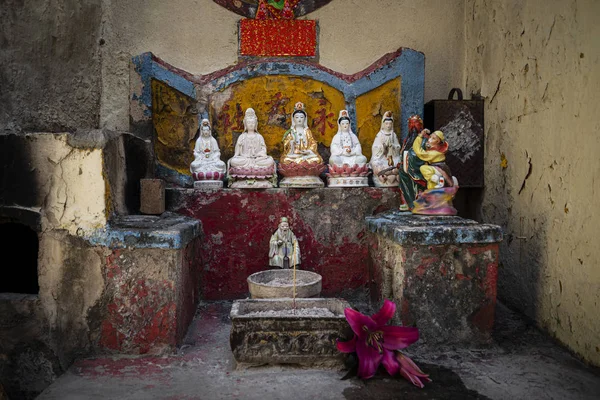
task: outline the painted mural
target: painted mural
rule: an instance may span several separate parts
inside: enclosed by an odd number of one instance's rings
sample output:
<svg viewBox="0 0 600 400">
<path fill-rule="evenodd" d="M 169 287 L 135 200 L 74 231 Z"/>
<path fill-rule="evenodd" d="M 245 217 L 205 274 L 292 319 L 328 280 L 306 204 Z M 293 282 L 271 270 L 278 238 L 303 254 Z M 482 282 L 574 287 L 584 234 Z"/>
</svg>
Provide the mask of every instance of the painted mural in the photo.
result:
<svg viewBox="0 0 600 400">
<path fill-rule="evenodd" d="M 343 108 L 345 103 L 343 93 L 324 83 L 315 80 L 282 75 L 258 77 L 238 82 L 215 94 L 210 97 L 210 113 L 223 158 L 227 159 L 232 156 L 236 139 L 243 130 L 242 121 L 245 109 L 250 107 L 254 108 L 258 117 L 258 130 L 264 138 L 267 145 L 268 154 L 276 159 L 280 158 L 283 147 L 282 142 L 283 134 L 291 127 L 291 115 L 295 103 L 302 102 L 308 115 L 309 126 L 318 144 L 319 152 L 325 160 L 329 157 L 328 147 L 337 130 L 336 116 L 339 109 Z"/>
<path fill-rule="evenodd" d="M 311 61 L 271 59 L 241 61 L 236 65 L 205 75 L 195 76 L 168 64 L 149 52 L 133 58 L 133 66 L 139 77 L 139 82 L 132 86 L 130 114 L 132 126 L 142 128 L 150 122 L 153 133 L 157 162 L 155 175 L 179 186 L 193 185 L 189 170 L 193 155 L 192 148 L 199 121 L 203 118 L 209 119 L 220 148 L 222 161 L 226 161 L 233 155 L 236 138 L 243 130 L 242 120 L 244 111 L 251 107 L 255 109 L 258 119 L 258 130 L 265 139 L 269 155 L 276 159 L 281 157 L 283 133 L 291 126 L 291 113 L 295 104 L 300 101 L 305 104 L 309 126 L 318 144 L 318 152 L 326 163 L 329 159 L 329 148 L 333 137 L 337 132 L 337 117 L 340 110 L 348 109 L 353 130 L 360 140 L 364 155 L 370 158 L 372 143 L 380 128 L 382 114 L 389 110 L 394 114 L 394 131 L 402 138 L 406 135 L 409 115 L 423 114 L 424 70 L 424 55 L 413 50 L 402 48 L 395 52 L 387 54 L 364 70 L 352 75 L 340 74 Z"/>
<path fill-rule="evenodd" d="M 183 174 L 190 175 L 189 166 L 193 158 L 193 151 L 194 137 L 198 128 L 198 117 L 194 108 L 195 101 L 161 82 L 152 79 L 152 117 L 155 133 L 154 148 L 157 161 L 164 166 Z"/>
<path fill-rule="evenodd" d="M 375 138 L 381 127 L 381 122 L 384 112 L 390 110 L 396 117 L 394 120 L 394 131 L 401 134 L 401 122 L 398 116 L 401 115 L 401 78 L 399 77 L 388 82 L 375 89 L 368 92 L 356 99 L 356 115 L 357 126 L 356 130 L 362 149 L 363 154 L 369 159 L 371 159 L 372 145 Z"/>
</svg>

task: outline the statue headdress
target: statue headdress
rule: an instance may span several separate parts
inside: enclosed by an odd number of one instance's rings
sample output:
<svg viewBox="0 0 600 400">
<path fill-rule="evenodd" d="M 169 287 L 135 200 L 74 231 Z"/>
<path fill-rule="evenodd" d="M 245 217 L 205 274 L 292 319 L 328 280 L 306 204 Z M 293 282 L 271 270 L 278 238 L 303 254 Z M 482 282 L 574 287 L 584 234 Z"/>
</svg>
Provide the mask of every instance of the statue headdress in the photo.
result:
<svg viewBox="0 0 600 400">
<path fill-rule="evenodd" d="M 386 111 L 383 115 L 382 119 L 381 124 L 380 130 L 383 130 L 384 123 L 387 121 L 394 121 L 392 112 L 390 111 Z"/>
<path fill-rule="evenodd" d="M 244 119 L 243 120 L 244 126 L 244 130 L 247 131 L 247 125 L 246 121 L 252 119 L 256 121 L 256 126 L 255 130 L 258 131 L 258 120 L 255 112 L 253 108 L 248 108 L 245 113 Z"/>
<path fill-rule="evenodd" d="M 304 128 L 307 129 L 308 127 L 308 121 L 307 114 L 304 109 L 304 104 L 301 102 L 297 102 L 295 105 L 294 110 L 292 113 L 292 119 L 290 129 L 292 129 L 295 127 L 294 116 L 299 113 L 303 114 L 305 118 L 304 121 Z M 285 140 L 285 135 L 284 138 Z"/>
<path fill-rule="evenodd" d="M 445 142 L 445 138 L 443 132 L 439 130 L 432 132 L 432 135 L 436 135 L 440 140 L 442 144 L 443 143 Z"/>
<path fill-rule="evenodd" d="M 341 110 L 339 114 L 338 122 L 338 126 L 341 122 L 341 121 L 346 120 L 350 122 L 349 114 L 347 110 Z"/>
<path fill-rule="evenodd" d="M 302 102 L 298 102 L 295 104 L 295 108 L 293 112 L 292 113 L 292 118 L 295 114 L 299 113 L 303 113 L 306 118 L 307 115 L 304 109 L 304 105 Z"/>
<path fill-rule="evenodd" d="M 341 110 L 339 114 L 338 123 L 338 134 L 342 134 L 341 126 L 341 122 L 343 121 L 347 121 L 350 123 L 351 121 L 349 116 L 349 112 L 346 110 Z M 350 125 L 348 131 L 352 139 L 353 147 L 356 143 L 355 136 Z"/>
</svg>

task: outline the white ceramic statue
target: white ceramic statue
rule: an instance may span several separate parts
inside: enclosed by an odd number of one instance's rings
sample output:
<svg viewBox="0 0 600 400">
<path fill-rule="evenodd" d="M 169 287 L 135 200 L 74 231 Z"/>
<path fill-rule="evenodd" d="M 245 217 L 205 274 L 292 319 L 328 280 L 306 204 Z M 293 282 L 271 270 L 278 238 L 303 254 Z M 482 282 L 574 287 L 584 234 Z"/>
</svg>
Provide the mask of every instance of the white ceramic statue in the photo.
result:
<svg viewBox="0 0 600 400">
<path fill-rule="evenodd" d="M 397 167 L 401 160 L 400 151 L 401 147 L 397 136 L 393 130 L 393 117 L 391 111 L 386 111 L 382 117 L 381 128 L 376 136 L 372 146 L 372 157 L 370 161 L 370 165 L 373 171 L 373 181 L 376 187 L 395 187 L 399 186 L 399 172 Z"/>
<path fill-rule="evenodd" d="M 208 119 L 203 119 L 201 122 L 199 138 L 196 141 L 194 149 L 194 160 L 189 167 L 194 180 L 194 187 L 204 189 L 217 189 L 222 187 L 222 180 L 225 176 L 226 166 L 224 162 L 220 160 L 220 150 L 216 139 L 212 136 L 210 123 Z"/>
<path fill-rule="evenodd" d="M 350 118 L 347 110 L 342 110 L 339 115 L 338 122 L 338 131 L 332 141 L 330 149 L 331 153 L 329 164 L 328 182 L 330 187 L 345 187 L 368 186 L 368 181 L 369 167 L 367 163 L 367 159 L 362 153 L 362 149 L 359 141 L 357 137 L 352 131 L 350 125 Z"/>
<path fill-rule="evenodd" d="M 269 261 L 268 265 L 286 269 L 300 265 L 300 251 L 298 241 L 293 233 L 289 228 L 289 222 L 287 217 L 282 217 L 277 230 L 272 236 L 270 240 Z"/>
<path fill-rule="evenodd" d="M 238 138 L 235 148 L 235 154 L 228 162 L 228 171 L 231 188 L 269 188 L 274 186 L 273 181 L 276 177 L 276 168 L 273 158 L 267 155 L 266 145 L 264 139 L 257 130 L 258 122 L 255 112 L 252 108 L 247 108 L 243 121 L 245 130 Z"/>
<path fill-rule="evenodd" d="M 321 157 L 318 153 L 317 148 L 318 144 L 312 135 L 312 133 L 308 126 L 307 116 L 303 103 L 297 102 L 292 113 L 292 121 L 290 129 L 285 132 L 282 140 L 284 149 L 279 164 L 279 171 L 284 177 L 280 183 L 280 187 L 299 187 L 304 188 L 323 187 L 325 183 L 318 177 L 326 168 Z"/>
</svg>

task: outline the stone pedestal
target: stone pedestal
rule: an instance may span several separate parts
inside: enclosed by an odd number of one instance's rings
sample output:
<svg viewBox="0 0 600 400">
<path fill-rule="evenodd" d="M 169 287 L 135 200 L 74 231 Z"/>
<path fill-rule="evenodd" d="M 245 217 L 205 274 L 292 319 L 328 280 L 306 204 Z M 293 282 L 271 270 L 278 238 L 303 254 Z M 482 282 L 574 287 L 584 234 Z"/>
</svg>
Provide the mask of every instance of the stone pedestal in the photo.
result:
<svg viewBox="0 0 600 400">
<path fill-rule="evenodd" d="M 317 176 L 297 176 L 295 177 L 285 177 L 280 181 L 279 186 L 283 188 L 320 188 L 324 187 L 324 182 Z"/>
<path fill-rule="evenodd" d="M 343 300 L 331 298 L 314 299 L 277 299 L 241 300 L 234 302 L 230 316 L 232 325 L 230 339 L 231 349 L 239 367 L 268 364 L 294 364 L 313 367 L 344 368 L 344 361 L 347 355 L 338 351 L 336 345 L 337 340 L 345 341 L 351 339 L 353 334 L 344 316 L 344 309 L 350 306 Z M 324 315 L 323 311 L 327 312 L 331 315 Z M 294 303 L 297 311 L 293 312 Z"/>
<path fill-rule="evenodd" d="M 368 186 L 368 177 L 328 177 L 328 187 L 364 187 Z"/>
<path fill-rule="evenodd" d="M 499 243 L 503 239 L 500 226 L 484 224 L 454 216 L 418 216 L 408 212 L 392 211 L 366 218 L 368 228 L 372 233 L 376 243 L 370 250 L 373 266 L 374 292 L 378 300 L 388 298 L 396 302 L 399 312 L 395 322 L 419 327 L 422 341 L 429 343 L 442 343 L 484 341 L 489 340 L 494 320 Z"/>
<path fill-rule="evenodd" d="M 217 190 L 222 188 L 223 186 L 223 181 L 217 181 L 206 180 L 202 181 L 195 181 L 194 184 L 194 189 L 205 190 Z"/>
<path fill-rule="evenodd" d="M 103 268 L 105 279 L 105 290 L 94 310 L 94 328 L 90 334 L 99 352 L 113 352 L 121 354 L 163 354 L 172 352 L 181 342 L 194 315 L 198 299 L 198 277 L 200 266 L 199 248 L 200 222 L 187 217 L 164 213 L 161 217 L 149 216 L 123 216 L 111 222 L 106 230 L 100 231 L 89 240 L 95 245 L 104 247 L 106 256 Z"/>
<path fill-rule="evenodd" d="M 232 182 L 230 187 L 233 189 L 268 189 L 274 187 L 272 180 L 256 179 L 247 179 L 237 179 Z"/>
</svg>

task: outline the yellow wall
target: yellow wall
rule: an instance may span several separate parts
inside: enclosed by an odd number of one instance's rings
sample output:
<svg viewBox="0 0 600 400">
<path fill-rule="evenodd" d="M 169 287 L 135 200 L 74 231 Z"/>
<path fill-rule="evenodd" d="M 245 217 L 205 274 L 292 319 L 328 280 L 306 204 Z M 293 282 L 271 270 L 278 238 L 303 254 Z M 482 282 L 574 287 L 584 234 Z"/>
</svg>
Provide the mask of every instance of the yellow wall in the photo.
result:
<svg viewBox="0 0 600 400">
<path fill-rule="evenodd" d="M 486 99 L 485 119 L 486 137 L 485 174 L 486 186 L 482 212 L 485 221 L 502 225 L 507 235 L 501 251 L 502 265 L 499 278 L 499 294 L 504 300 L 535 318 L 540 325 L 588 361 L 600 366 L 600 247 L 598 243 L 600 215 L 597 211 L 600 168 L 598 157 L 600 153 L 598 99 L 600 91 L 599 45 L 600 31 L 600 2 L 592 0 L 561 1 L 466 0 L 466 49 L 465 72 L 467 92 L 480 92 Z"/>
<path fill-rule="evenodd" d="M 211 110 L 211 117 L 224 161 L 234 156 L 235 139 L 243 130 L 243 114 L 249 106 L 254 109 L 258 118 L 258 130 L 264 138 L 267 146 L 267 153 L 276 159 L 280 158 L 282 150 L 282 140 L 284 133 L 291 127 L 291 115 L 297 102 L 302 102 L 308 115 L 308 125 L 316 141 L 328 147 L 337 131 L 338 112 L 345 107 L 343 94 L 329 85 L 311 79 L 277 75 L 252 78 L 232 85 L 223 91 L 212 95 L 210 100 Z"/>
</svg>

